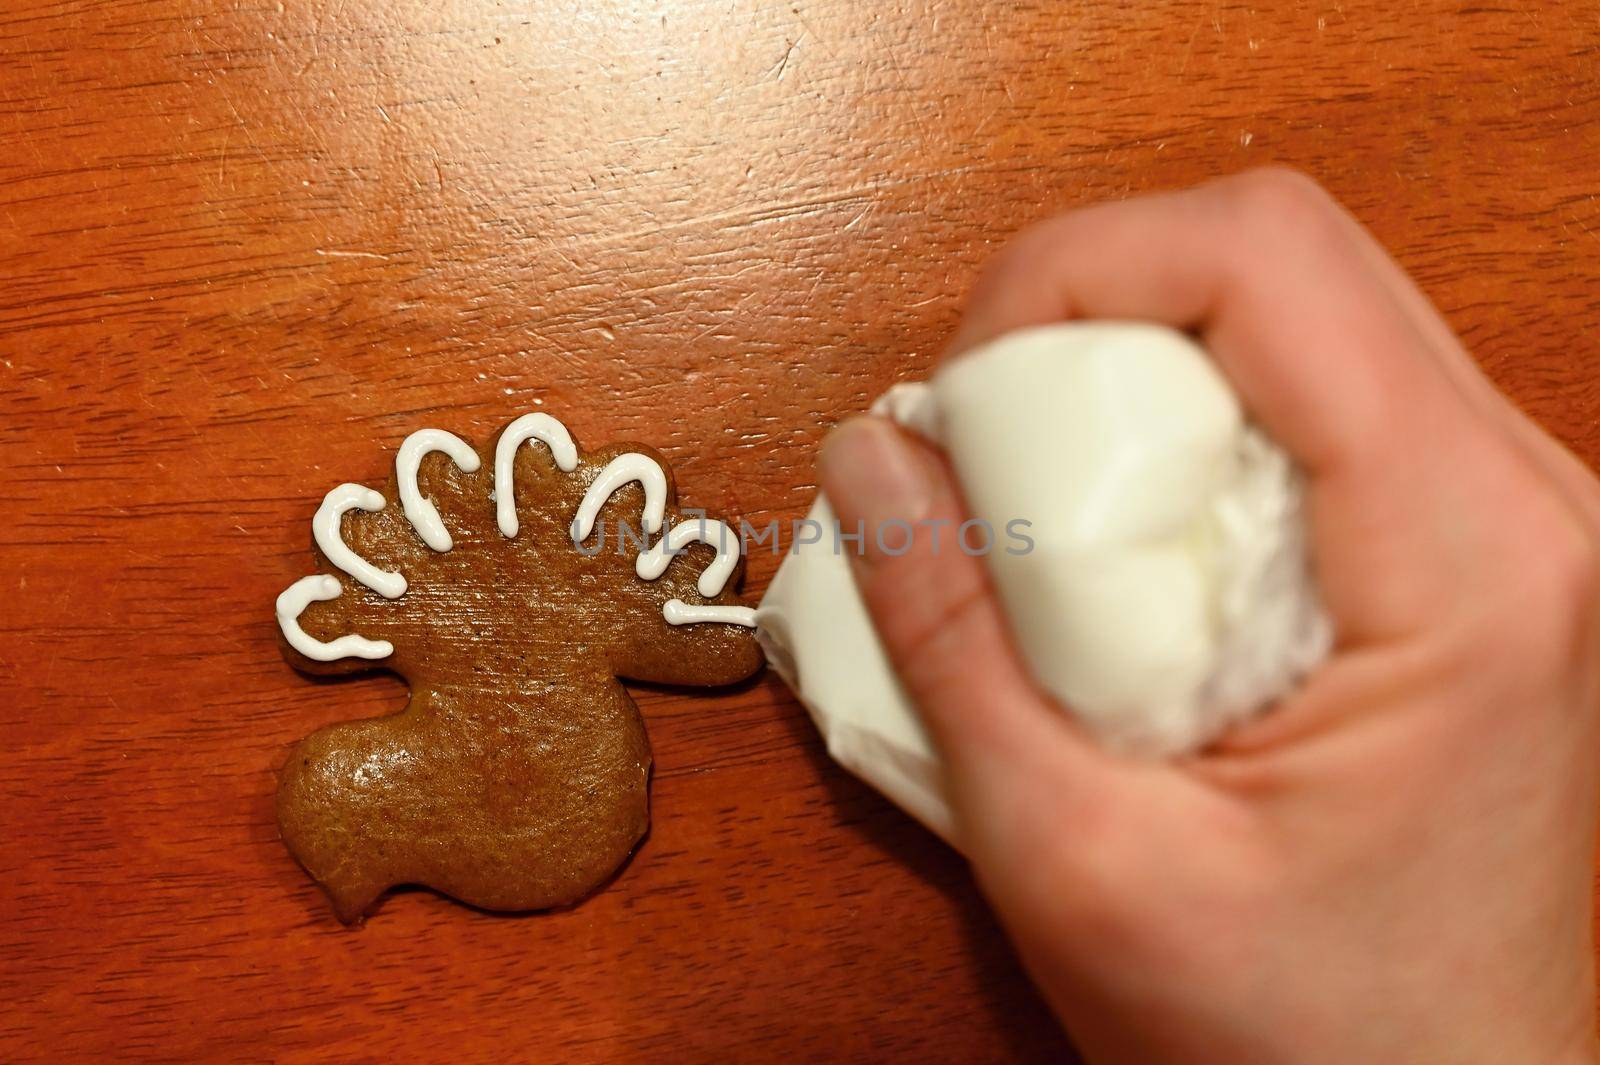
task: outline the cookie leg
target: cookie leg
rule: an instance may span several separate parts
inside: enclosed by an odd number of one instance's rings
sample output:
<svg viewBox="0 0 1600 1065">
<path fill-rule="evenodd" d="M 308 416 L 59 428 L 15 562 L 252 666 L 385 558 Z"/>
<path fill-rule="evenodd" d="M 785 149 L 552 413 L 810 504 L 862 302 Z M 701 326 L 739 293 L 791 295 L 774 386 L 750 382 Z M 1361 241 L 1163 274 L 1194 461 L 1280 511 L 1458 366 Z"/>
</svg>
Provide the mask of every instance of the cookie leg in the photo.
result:
<svg viewBox="0 0 1600 1065">
<path fill-rule="evenodd" d="M 289 851 L 326 892 L 340 921 L 350 923 L 358 921 L 388 887 L 406 881 L 416 826 L 404 817 L 409 811 L 391 795 L 396 782 L 374 768 L 406 762 L 404 753 L 395 751 L 392 718 L 337 724 L 312 734 L 293 750 L 281 774 L 277 798 L 277 816 L 280 834 Z"/>
<path fill-rule="evenodd" d="M 356 877 L 347 879 L 322 880 L 321 885 L 331 902 L 336 918 L 347 925 L 359 922 L 391 885 Z"/>
</svg>

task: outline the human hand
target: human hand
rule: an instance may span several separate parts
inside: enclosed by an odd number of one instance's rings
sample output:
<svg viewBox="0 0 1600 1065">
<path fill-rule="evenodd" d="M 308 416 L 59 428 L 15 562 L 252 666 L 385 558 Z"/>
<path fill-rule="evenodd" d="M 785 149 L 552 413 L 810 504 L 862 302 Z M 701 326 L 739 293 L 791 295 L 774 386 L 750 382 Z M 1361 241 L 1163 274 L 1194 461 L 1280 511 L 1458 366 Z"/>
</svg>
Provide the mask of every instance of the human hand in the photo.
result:
<svg viewBox="0 0 1600 1065">
<path fill-rule="evenodd" d="M 1016 328 L 1078 317 L 1152 320 L 1197 333 L 1255 418 L 1307 472 L 1314 568 L 1339 637 L 1334 654 L 1291 699 L 1196 756 L 1157 764 L 1117 759 L 1097 749 L 1028 677 L 978 558 L 932 550 L 926 522 L 907 553 L 887 557 L 868 538 L 855 575 L 888 654 L 946 762 L 958 832 L 979 880 L 1036 980 L 1087 1059 L 1099 1062 L 1595 1061 L 1592 905 L 1597 769 L 1600 488 L 1586 469 L 1494 391 L 1427 300 L 1369 236 L 1311 181 L 1291 173 L 1264 170 L 1181 192 L 1075 211 L 1030 230 L 1001 255 L 974 292 L 952 354 Z M 964 518 L 958 489 L 939 453 L 884 421 L 863 417 L 840 428 L 823 447 L 821 483 L 844 524 Z"/>
</svg>

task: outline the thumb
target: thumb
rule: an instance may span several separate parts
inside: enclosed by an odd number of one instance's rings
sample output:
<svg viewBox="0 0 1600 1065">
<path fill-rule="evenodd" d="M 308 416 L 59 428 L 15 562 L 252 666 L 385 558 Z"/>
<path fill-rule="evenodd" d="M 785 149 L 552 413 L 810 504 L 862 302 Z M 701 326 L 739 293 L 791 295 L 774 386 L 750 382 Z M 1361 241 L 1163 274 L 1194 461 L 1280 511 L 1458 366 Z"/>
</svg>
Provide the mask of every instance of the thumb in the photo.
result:
<svg viewBox="0 0 1600 1065">
<path fill-rule="evenodd" d="M 963 551 L 958 530 L 967 515 L 946 463 L 936 450 L 881 418 L 863 417 L 844 423 L 825 440 L 819 462 L 820 481 L 845 533 L 863 532 L 854 565 L 857 584 L 896 674 L 945 761 L 958 814 L 973 814 L 973 805 L 993 810 L 1001 792 L 1032 793 L 1047 785 L 1057 805 L 1074 793 L 1103 795 L 1115 766 L 1033 682 L 1012 643 L 982 560 Z"/>
</svg>

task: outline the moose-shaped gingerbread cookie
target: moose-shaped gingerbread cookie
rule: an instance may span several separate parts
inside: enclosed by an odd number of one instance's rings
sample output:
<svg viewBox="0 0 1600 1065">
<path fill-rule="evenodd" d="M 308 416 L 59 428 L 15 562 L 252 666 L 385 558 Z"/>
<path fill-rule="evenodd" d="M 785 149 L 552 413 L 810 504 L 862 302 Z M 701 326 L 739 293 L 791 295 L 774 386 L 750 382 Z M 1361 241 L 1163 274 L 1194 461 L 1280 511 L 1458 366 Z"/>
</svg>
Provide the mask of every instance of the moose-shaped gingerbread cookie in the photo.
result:
<svg viewBox="0 0 1600 1065">
<path fill-rule="evenodd" d="M 648 448 L 618 445 L 583 456 L 560 421 L 539 412 L 514 420 L 482 454 L 448 431 L 423 429 L 404 440 L 385 491 L 344 483 L 327 494 L 312 523 L 320 572 L 297 581 L 278 597 L 277 615 L 286 657 L 302 671 L 326 674 L 385 667 L 410 683 L 411 701 L 398 715 L 326 726 L 296 745 L 281 775 L 277 804 L 280 832 L 291 852 L 325 890 L 342 922 L 358 921 L 390 886 L 419 883 L 484 909 L 516 912 L 575 902 L 607 879 L 629 855 L 648 827 L 649 746 L 638 710 L 618 678 L 683 685 L 725 685 L 745 679 L 761 666 L 752 610 L 731 594 L 743 568 L 736 534 L 722 522 L 679 512 L 669 467 Z"/>
</svg>

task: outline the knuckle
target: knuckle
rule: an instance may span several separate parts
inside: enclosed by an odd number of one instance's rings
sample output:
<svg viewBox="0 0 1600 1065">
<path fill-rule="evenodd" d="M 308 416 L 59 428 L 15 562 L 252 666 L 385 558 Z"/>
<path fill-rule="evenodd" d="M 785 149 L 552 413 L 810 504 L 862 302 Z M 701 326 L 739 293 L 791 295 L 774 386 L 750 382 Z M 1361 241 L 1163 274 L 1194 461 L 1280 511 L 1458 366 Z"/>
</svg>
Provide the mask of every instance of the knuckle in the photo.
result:
<svg viewBox="0 0 1600 1065">
<path fill-rule="evenodd" d="M 1042 263 L 1048 261 L 1062 244 L 1060 232 L 1070 215 L 1030 224 L 992 254 L 979 273 L 970 296 L 975 300 L 989 297 L 1036 276 Z"/>
<path fill-rule="evenodd" d="M 934 601 L 926 603 L 924 608 L 901 615 L 899 624 L 886 634 L 892 644 L 891 653 L 914 696 L 919 697 L 941 688 L 948 674 L 966 668 L 965 641 L 971 630 L 970 621 L 985 602 L 986 590 L 975 582 L 961 581 L 950 585 Z"/>
<path fill-rule="evenodd" d="M 1542 528 L 1538 534 L 1539 542 L 1545 545 L 1536 562 L 1535 570 L 1544 591 L 1556 600 L 1558 605 L 1587 610 L 1594 602 L 1600 566 L 1594 541 L 1581 525 L 1568 516 L 1541 518 Z"/>
<path fill-rule="evenodd" d="M 1577 507 L 1587 531 L 1594 542 L 1600 545 L 1600 481 L 1589 467 L 1570 453 L 1561 449 L 1568 467 L 1575 472 L 1570 481 L 1577 498 Z"/>
<path fill-rule="evenodd" d="M 1513 627 L 1517 639 L 1531 655 L 1564 657 L 1576 649 L 1587 634 L 1600 602 L 1600 547 L 1593 532 L 1560 500 L 1542 495 L 1522 509 L 1515 522 L 1504 562 L 1515 575 L 1511 616 L 1522 615 Z"/>
<path fill-rule="evenodd" d="M 1218 186 L 1243 222 L 1251 228 L 1272 234 L 1302 237 L 1324 231 L 1334 223 L 1339 209 L 1330 195 L 1312 178 L 1300 171 L 1285 167 L 1272 167 L 1248 171 L 1225 179 Z"/>
</svg>

